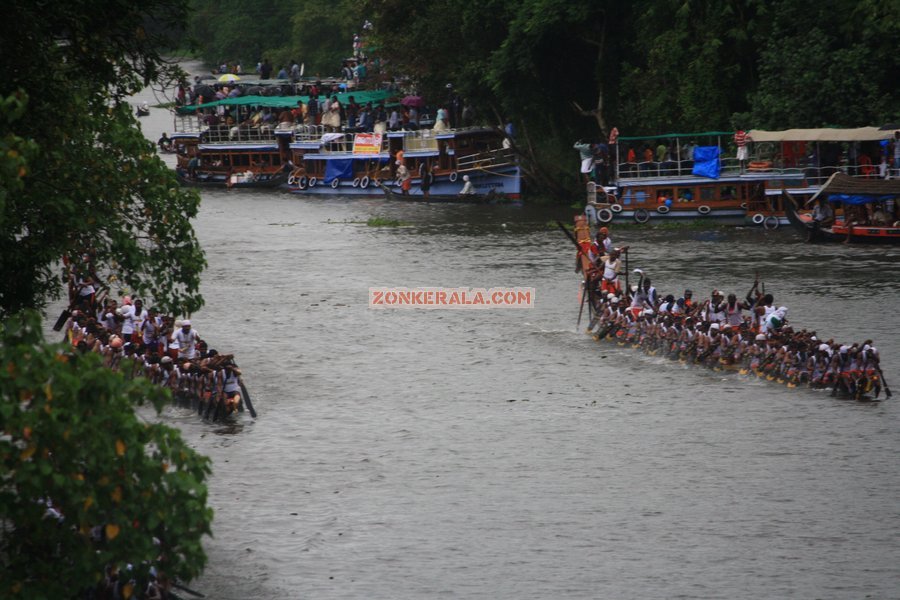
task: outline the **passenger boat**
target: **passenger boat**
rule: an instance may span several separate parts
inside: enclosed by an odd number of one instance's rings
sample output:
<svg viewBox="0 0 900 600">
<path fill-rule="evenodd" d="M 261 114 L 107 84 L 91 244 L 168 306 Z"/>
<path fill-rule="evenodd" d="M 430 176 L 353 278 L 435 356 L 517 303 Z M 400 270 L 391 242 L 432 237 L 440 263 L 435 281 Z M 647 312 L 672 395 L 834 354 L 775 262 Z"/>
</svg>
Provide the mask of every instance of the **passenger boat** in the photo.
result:
<svg viewBox="0 0 900 600">
<path fill-rule="evenodd" d="M 618 138 L 610 157 L 613 168 L 607 175 L 608 185 L 598 186 L 588 184 L 586 213 L 592 224 L 612 221 L 646 223 L 666 220 L 709 219 L 722 224 L 753 225 L 773 229 L 789 223 L 782 193 L 786 191 L 802 201 L 813 195 L 831 174 L 841 169 L 856 177 L 871 177 L 877 172 L 872 165 L 872 158 L 880 155 L 880 142 L 892 137 L 892 131 L 869 127 L 849 129 L 798 129 L 779 131 L 750 130 L 747 135 L 753 150 L 743 165 L 730 148 L 735 133 L 725 131 Z M 657 163 L 654 159 L 656 141 L 667 142 L 666 160 Z M 647 152 L 647 160 L 640 160 L 635 156 L 642 149 Z"/>
<path fill-rule="evenodd" d="M 798 205 L 790 195 L 786 195 L 787 215 L 793 227 L 807 242 L 827 242 L 885 244 L 900 244 L 900 216 L 896 213 L 900 203 L 900 180 L 861 180 L 836 172 L 809 202 L 822 198 L 844 213 L 829 227 L 821 227 L 816 224 L 809 213 L 801 213 Z M 875 208 L 880 208 L 885 218 L 884 224 L 873 224 L 870 220 Z"/>
<path fill-rule="evenodd" d="M 291 161 L 296 166 L 287 185 L 292 192 L 310 195 L 381 196 L 382 190 L 373 183 L 377 180 L 395 182 L 398 156 L 402 157 L 412 176 L 411 187 L 419 191 L 424 177 L 430 178 L 430 194 L 436 197 L 456 197 L 463 188 L 463 176 L 468 175 L 478 194 L 519 200 L 521 193 L 520 169 L 511 151 L 503 147 L 503 136 L 496 130 L 488 128 L 469 128 L 438 131 L 429 130 L 391 131 L 380 133 L 325 132 L 318 128 L 302 125 L 291 132 L 277 132 L 279 136 L 290 137 Z"/>
<path fill-rule="evenodd" d="M 191 170 L 191 160 L 195 158 L 193 180 L 224 187 L 234 174 L 249 174 L 246 187 L 269 185 L 273 175 L 290 168 L 286 180 L 277 184 L 291 192 L 312 196 L 329 195 L 381 197 L 383 192 L 373 181 L 395 180 L 397 157 L 402 156 L 413 177 L 411 185 L 420 189 L 423 177 L 431 179 L 431 194 L 441 197 L 456 196 L 463 187 L 462 175 L 468 175 L 478 193 L 519 199 L 521 194 L 521 174 L 512 152 L 504 146 L 504 135 L 496 129 L 479 127 L 437 131 L 429 129 L 390 131 L 374 133 L 349 130 L 333 131 L 321 125 L 282 124 L 274 127 L 241 127 L 205 124 L 197 110 L 229 108 L 240 116 L 251 108 L 283 109 L 296 107 L 298 101 L 309 102 L 307 96 L 245 97 L 221 100 L 185 109 L 176 118 L 173 141 L 178 153 L 178 168 L 183 175 Z M 384 102 L 390 98 L 390 91 L 357 91 L 337 94 L 339 102 L 344 103 L 352 96 L 360 104 Z"/>
</svg>

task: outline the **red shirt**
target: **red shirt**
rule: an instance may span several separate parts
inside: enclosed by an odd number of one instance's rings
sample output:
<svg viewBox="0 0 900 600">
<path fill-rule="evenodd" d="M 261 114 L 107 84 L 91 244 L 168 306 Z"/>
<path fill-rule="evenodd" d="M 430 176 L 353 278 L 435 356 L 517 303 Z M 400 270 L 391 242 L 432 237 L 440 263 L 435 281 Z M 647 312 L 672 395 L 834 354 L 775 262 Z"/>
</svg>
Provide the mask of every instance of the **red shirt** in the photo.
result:
<svg viewBox="0 0 900 600">
<path fill-rule="evenodd" d="M 743 147 L 746 145 L 747 137 L 747 133 L 741 129 L 740 131 L 736 132 L 734 136 L 734 140 L 738 147 Z"/>
</svg>

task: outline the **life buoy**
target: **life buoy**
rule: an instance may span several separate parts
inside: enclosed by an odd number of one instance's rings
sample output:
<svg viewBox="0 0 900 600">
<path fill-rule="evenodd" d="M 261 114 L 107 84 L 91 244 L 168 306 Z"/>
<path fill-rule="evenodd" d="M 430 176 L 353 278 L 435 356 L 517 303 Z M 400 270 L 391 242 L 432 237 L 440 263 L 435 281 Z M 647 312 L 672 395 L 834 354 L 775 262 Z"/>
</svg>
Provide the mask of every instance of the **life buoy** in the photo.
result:
<svg viewBox="0 0 900 600">
<path fill-rule="evenodd" d="M 740 207 L 745 210 L 749 207 L 748 206 L 746 202 L 744 202 L 740 204 Z"/>
<path fill-rule="evenodd" d="M 458 175 L 456 171 L 452 171 L 449 175 L 449 181 L 452 182 L 456 182 L 458 178 Z"/>
<path fill-rule="evenodd" d="M 634 211 L 634 218 L 636 222 L 641 224 L 645 223 L 649 220 L 650 216 L 647 210 L 643 209 L 644 208 L 639 208 Z"/>
<path fill-rule="evenodd" d="M 357 177 L 353 180 L 352 185 L 355 188 L 360 186 L 361 180 L 361 179 Z"/>
<path fill-rule="evenodd" d="M 771 169 L 774 164 L 770 161 L 755 161 L 748 164 L 748 170 L 753 171 L 763 171 Z"/>
<path fill-rule="evenodd" d="M 317 178 L 314 176 L 309 178 L 308 182 L 308 186 L 311 188 L 316 186 L 317 184 Z"/>
<path fill-rule="evenodd" d="M 370 183 L 370 179 L 368 176 L 364 176 L 360 181 L 360 187 L 363 189 L 369 188 L 368 187 Z"/>
<path fill-rule="evenodd" d="M 290 174 L 286 182 L 290 185 L 295 185 L 297 182 L 297 178 L 292 174 Z"/>
<path fill-rule="evenodd" d="M 338 178 L 334 178 L 331 183 L 331 186 L 333 189 L 337 189 L 340 185 L 340 181 Z"/>
<path fill-rule="evenodd" d="M 659 206 L 658 206 L 656 210 L 659 214 L 666 214 L 670 212 L 670 211 L 669 207 L 664 204 Z"/>
<path fill-rule="evenodd" d="M 430 187 L 434 182 L 434 174 L 432 173 L 428 173 L 427 176 L 427 181 Z"/>
<path fill-rule="evenodd" d="M 623 208 L 621 205 L 616 203 L 617 204 L 613 204 L 609 207 L 612 212 L 617 214 L 622 212 Z"/>
<path fill-rule="evenodd" d="M 770 215 L 764 219 L 763 226 L 766 230 L 773 230 L 778 228 L 780 223 L 777 217 Z"/>
<path fill-rule="evenodd" d="M 307 188 L 308 184 L 308 178 L 304 175 L 296 179 L 296 183 L 298 187 L 298 188 L 302 190 Z"/>
<path fill-rule="evenodd" d="M 614 216 L 611 210 L 606 208 L 604 208 L 597 211 L 597 220 L 602 223 L 607 223 L 611 221 Z"/>
<path fill-rule="evenodd" d="M 765 220 L 765 216 L 760 213 L 755 213 L 752 218 L 752 222 L 757 225 L 762 225 Z"/>
<path fill-rule="evenodd" d="M 425 172 L 425 163 L 421 163 L 419 166 L 418 171 L 419 176 L 422 177 L 424 176 Z"/>
<path fill-rule="evenodd" d="M 705 205 L 700 205 L 697 209 L 697 210 L 701 215 L 705 215 L 709 214 L 711 210 L 709 206 Z"/>
</svg>

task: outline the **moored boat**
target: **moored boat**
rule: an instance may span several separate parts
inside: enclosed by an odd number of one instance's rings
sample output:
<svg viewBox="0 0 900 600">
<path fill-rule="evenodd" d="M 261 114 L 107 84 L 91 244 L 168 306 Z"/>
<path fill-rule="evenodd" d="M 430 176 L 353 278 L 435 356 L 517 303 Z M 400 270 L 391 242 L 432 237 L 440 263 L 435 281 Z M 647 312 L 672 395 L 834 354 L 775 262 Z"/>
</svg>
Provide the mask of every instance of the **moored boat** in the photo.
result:
<svg viewBox="0 0 900 600">
<path fill-rule="evenodd" d="M 857 179 L 841 173 L 833 174 L 809 203 L 822 198 L 835 208 L 842 210 L 843 214 L 838 216 L 833 223 L 823 225 L 816 222 L 811 213 L 801 212 L 795 198 L 786 193 L 787 215 L 793 228 L 808 242 L 829 242 L 879 244 L 900 244 L 900 216 L 896 213 L 900 205 L 900 180 L 871 180 Z"/>
<path fill-rule="evenodd" d="M 782 192 L 786 191 L 803 202 L 815 193 L 831 174 L 840 170 L 859 178 L 883 177 L 888 171 L 885 165 L 875 169 L 872 156 L 878 160 L 880 143 L 892 137 L 892 131 L 869 127 L 849 129 L 798 129 L 779 131 L 750 130 L 742 139 L 753 149 L 742 162 L 732 153 L 734 132 L 708 132 L 685 134 L 666 134 L 649 137 L 618 137 L 616 143 L 607 147 L 608 159 L 597 162 L 612 167 L 601 170 L 599 179 L 608 185 L 588 186 L 588 216 L 592 223 L 625 222 L 643 223 L 670 220 L 708 219 L 718 223 L 757 226 L 772 229 L 789 224 Z"/>
</svg>

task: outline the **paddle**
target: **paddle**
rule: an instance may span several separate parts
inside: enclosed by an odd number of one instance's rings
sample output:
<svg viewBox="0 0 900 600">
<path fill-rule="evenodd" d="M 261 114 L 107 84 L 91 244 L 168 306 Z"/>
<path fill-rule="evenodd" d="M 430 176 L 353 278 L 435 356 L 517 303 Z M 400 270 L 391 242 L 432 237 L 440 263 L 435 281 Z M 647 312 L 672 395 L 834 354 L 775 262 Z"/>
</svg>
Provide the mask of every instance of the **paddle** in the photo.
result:
<svg viewBox="0 0 900 600">
<path fill-rule="evenodd" d="M 892 393 L 881 369 L 880 365 L 877 365 L 876 367 L 878 371 L 885 390 L 886 396 L 889 400 L 892 396 Z"/>
<path fill-rule="evenodd" d="M 576 329 L 580 327 L 580 323 L 582 319 L 582 316 L 585 302 L 590 294 L 590 291 L 588 285 L 588 281 L 586 277 L 583 284 L 581 305 L 580 306 Z"/>
<path fill-rule="evenodd" d="M 172 586 L 180 590 L 190 594 L 196 597 L 205 598 L 205 595 L 175 582 L 171 582 Z"/>
<path fill-rule="evenodd" d="M 239 375 L 238 379 L 239 385 L 241 389 L 243 398 L 246 404 L 251 417 L 256 418 L 257 414 L 254 408 L 248 391 L 241 377 Z M 235 368 L 239 368 L 235 362 L 234 364 Z"/>
<path fill-rule="evenodd" d="M 59 317 L 53 326 L 53 330 L 57 332 L 61 331 L 62 327 L 71 315 L 70 311 L 66 307 L 61 313 Z"/>
</svg>

